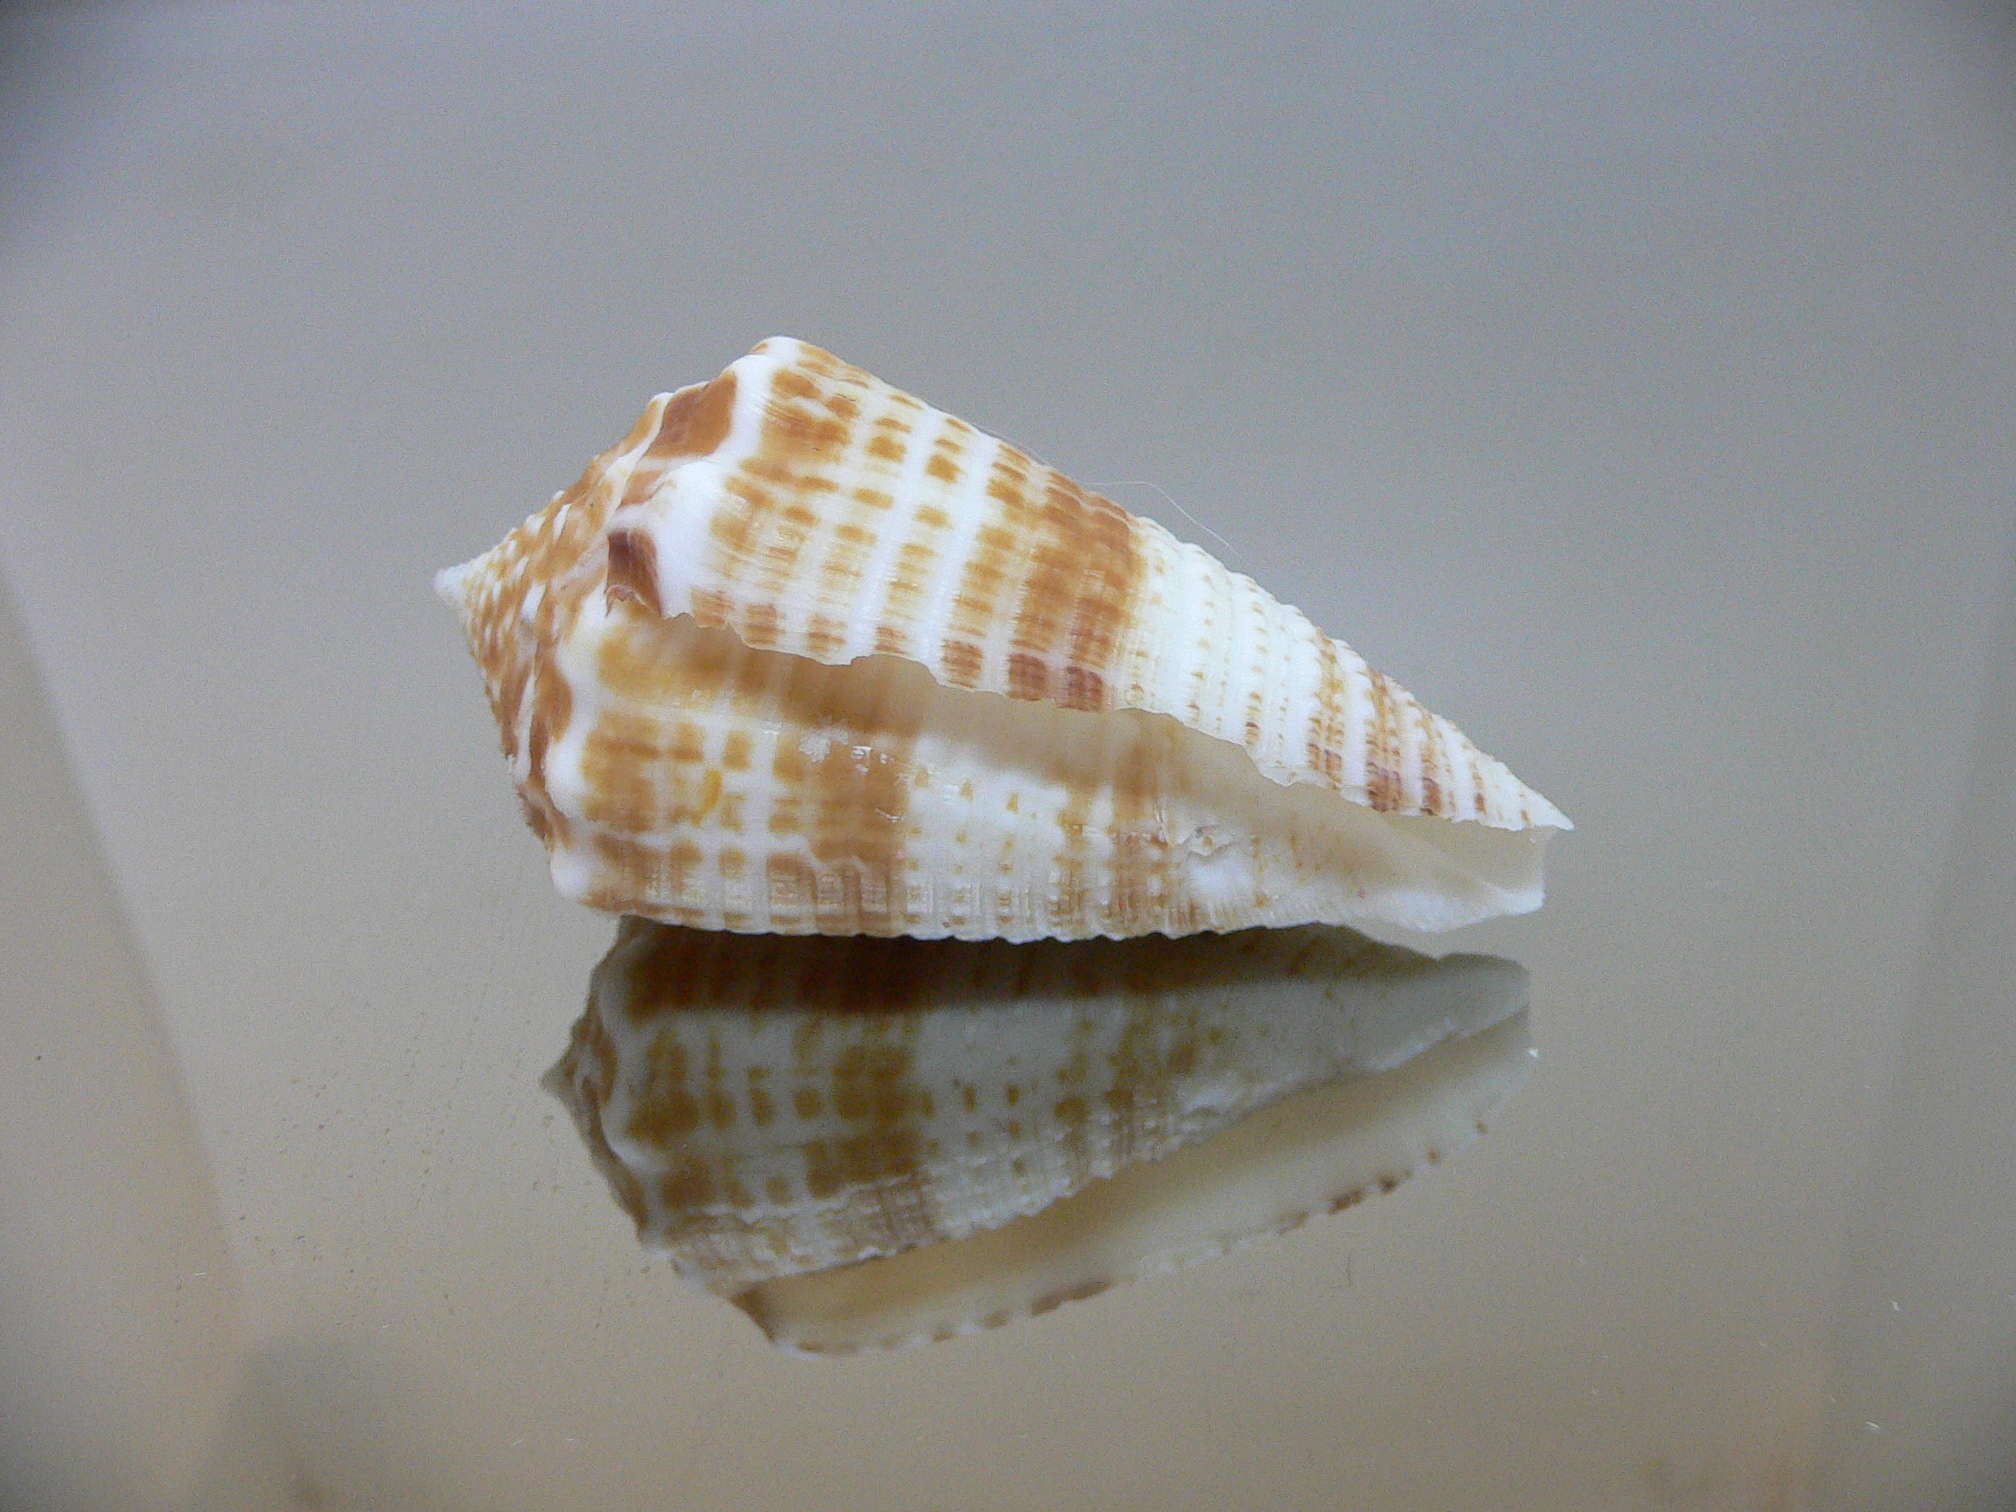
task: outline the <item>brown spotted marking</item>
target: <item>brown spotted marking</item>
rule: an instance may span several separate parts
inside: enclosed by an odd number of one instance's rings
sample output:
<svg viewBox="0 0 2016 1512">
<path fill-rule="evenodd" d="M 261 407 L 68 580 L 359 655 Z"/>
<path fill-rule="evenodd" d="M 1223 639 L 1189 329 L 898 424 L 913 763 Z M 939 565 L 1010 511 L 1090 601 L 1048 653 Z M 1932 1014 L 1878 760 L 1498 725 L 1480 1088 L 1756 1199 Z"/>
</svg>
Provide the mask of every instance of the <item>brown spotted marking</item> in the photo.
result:
<svg viewBox="0 0 2016 1512">
<path fill-rule="evenodd" d="M 788 585 L 800 575 L 800 558 L 818 532 L 824 516 L 805 501 L 835 491 L 834 473 L 850 452 L 865 398 L 878 387 L 865 373 L 814 347 L 799 347 L 795 363 L 773 371 L 753 447 L 726 481 L 723 502 L 709 523 L 714 568 L 723 581 L 738 585 L 733 594 L 694 594 L 693 613 L 704 624 L 728 624 L 750 645 L 769 649 L 782 644 L 777 606 Z M 846 597 L 858 586 L 863 537 L 843 534 L 849 522 L 864 531 L 858 520 L 846 521 L 820 570 L 831 596 Z M 861 450 L 877 460 L 901 459 L 900 433 L 908 427 L 877 426 Z M 894 500 L 886 490 L 858 489 L 847 507 L 885 513 Z M 813 629 L 826 655 L 839 651 L 830 623 Z"/>
<path fill-rule="evenodd" d="M 1096 1027 L 1090 1014 L 1074 1015 L 1071 1044 L 1064 1061 L 1054 1072 L 1057 1089 L 1049 1104 L 1049 1114 L 1055 1122 L 1055 1153 L 1068 1173 L 1068 1188 L 1076 1189 L 1095 1177 L 1094 1158 L 1098 1151 L 1097 1130 L 1090 1124 L 1091 1110 L 1085 1095 L 1091 1091 L 1090 1039 Z M 1041 1096 L 1044 1090 L 1039 1083 L 1031 1081 L 1031 1089 Z"/>
<path fill-rule="evenodd" d="M 1060 937 L 1070 937 L 1081 932 L 1084 922 L 1092 916 L 1092 874 L 1095 864 L 1090 852 L 1089 823 L 1096 790 L 1084 784 L 1068 788 L 1063 806 L 1056 812 L 1056 848 L 1049 882 L 1047 900 L 1039 905 L 1046 909 L 1051 930 Z"/>
<path fill-rule="evenodd" d="M 698 846 L 682 838 L 662 847 L 648 845 L 624 835 L 598 832 L 588 841 L 596 860 L 594 880 L 580 900 L 587 906 L 608 912 L 637 911 L 648 899 L 652 917 L 675 923 L 702 924 L 712 916 L 706 885 L 706 858 Z"/>
<path fill-rule="evenodd" d="M 556 668 L 549 664 L 534 678 L 532 710 L 527 743 L 528 784 L 543 795 L 545 791 L 545 758 L 552 742 L 564 733 L 570 720 L 572 705 L 572 690 Z"/>
<path fill-rule="evenodd" d="M 767 682 L 767 661 L 753 655 L 730 634 L 661 620 L 621 605 L 611 610 L 608 628 L 596 648 L 595 671 L 610 704 L 661 718 L 685 717 L 725 702 L 739 706 L 761 696 Z"/>
<path fill-rule="evenodd" d="M 646 1058 L 647 1077 L 635 1090 L 632 1108 L 624 1132 L 630 1140 L 657 1149 L 669 1149 L 673 1143 L 700 1128 L 703 1106 L 692 1085 L 692 1071 L 687 1050 L 674 1028 L 668 1027 L 652 1039 Z"/>
<path fill-rule="evenodd" d="M 1204 925 L 1194 896 L 1175 896 L 1175 873 L 1162 797 L 1181 784 L 1181 753 L 1160 724 L 1129 719 L 1128 739 L 1110 779 L 1112 809 L 1106 870 L 1108 891 L 1102 906 L 1102 930 L 1110 935 L 1134 935 L 1154 931 L 1172 934 L 1188 933 Z"/>
<path fill-rule="evenodd" d="M 921 1144 L 926 1091 L 912 1074 L 916 1020 L 898 1017 L 869 1023 L 867 1035 L 841 1049 L 828 1070 L 827 1103 L 847 1129 L 837 1137 L 808 1139 L 802 1146 L 807 1191 L 817 1200 L 840 1202 L 828 1224 L 864 1253 L 898 1251 L 940 1238 L 940 1226 L 925 1174 Z"/>
<path fill-rule="evenodd" d="M 895 569 L 886 592 L 883 611 L 876 630 L 875 650 L 879 653 L 906 656 L 913 655 L 910 630 L 923 606 L 923 588 L 930 581 L 936 556 L 935 546 L 913 538 L 904 541 L 899 548 Z"/>
<path fill-rule="evenodd" d="M 1367 804 L 1377 812 L 1395 812 L 1405 807 L 1400 765 L 1401 759 L 1397 712 L 1395 708 L 1396 689 L 1381 673 L 1367 668 L 1371 713 L 1366 730 L 1365 784 Z"/>
<path fill-rule="evenodd" d="M 1143 565 L 1134 546 L 1132 520 L 1123 509 L 1052 472 L 1047 475 L 1041 506 L 1028 506 L 1015 526 L 1026 541 L 1026 571 L 1018 587 L 1010 643 L 1015 652 L 1036 656 L 1052 673 L 1046 696 L 1067 708 L 1096 711 L 1111 707 L 1105 683 L 1116 659 L 1119 632 L 1130 617 Z"/>
<path fill-rule="evenodd" d="M 821 754 L 809 756 L 794 732 L 778 742 L 772 761 L 773 790 L 771 831 L 781 839 L 801 834 L 810 857 L 787 851 L 770 857 L 768 879 L 773 917 L 779 925 L 814 926 L 823 933 L 898 933 L 906 925 L 905 898 L 907 812 L 914 771 L 910 750 L 922 716 L 917 701 L 903 697 L 889 674 L 894 663 L 875 670 L 834 668 L 795 658 L 784 665 L 770 714 L 783 730 L 813 732 L 826 743 Z"/>
<path fill-rule="evenodd" d="M 718 1026 L 708 1033 L 704 1081 L 703 1101 L 706 1117 L 711 1128 L 718 1132 L 733 1127 L 737 1120 L 735 1105 L 726 1085 L 726 1072 Z"/>
<path fill-rule="evenodd" d="M 690 943 L 697 937 L 690 931 L 670 928 L 628 915 L 619 924 L 617 942 L 596 972 L 598 983 L 620 960 L 623 1014 L 632 1025 L 646 1026 L 656 1019 L 677 1014 L 701 1001 L 705 988 Z"/>
<path fill-rule="evenodd" d="M 618 499 L 618 462 L 651 437 L 664 435 L 669 415 L 674 428 L 695 426 L 695 411 L 705 408 L 705 389 L 695 387 L 649 407 L 622 443 L 594 459 L 574 486 L 515 529 L 471 568 L 461 590 L 465 632 L 484 680 L 507 760 L 513 765 L 523 806 L 535 832 L 549 845 L 571 844 L 573 827 L 552 802 L 546 789 L 545 758 L 565 733 L 573 713 L 573 693 L 554 661 L 554 649 L 573 627 L 586 595 L 601 588 L 604 526 Z M 535 585 L 541 590 L 533 614 L 525 615 L 527 597 Z"/>
<path fill-rule="evenodd" d="M 969 426 L 948 424 L 941 425 L 933 441 L 932 452 L 925 465 L 925 477 L 947 489 L 957 486 L 964 474 L 967 440 L 974 433 Z"/>
<path fill-rule="evenodd" d="M 1419 811 L 1432 817 L 1445 815 L 1445 795 L 1447 791 L 1446 756 L 1438 737 L 1435 719 L 1417 700 L 1412 705 L 1416 723 L 1421 789 Z"/>
<path fill-rule="evenodd" d="M 668 474 L 686 460 L 711 454 L 721 446 L 731 429 L 738 381 L 731 369 L 704 385 L 693 385 L 672 394 L 659 418 L 656 433 L 629 478 L 621 503 L 636 504 L 652 497 Z"/>
<path fill-rule="evenodd" d="M 875 649 L 878 653 L 914 656 L 913 636 L 916 623 L 925 606 L 925 591 L 930 585 L 943 536 L 952 523 L 948 511 L 934 503 L 920 503 L 913 513 L 908 534 L 899 546 L 893 570 L 877 618 Z"/>
<path fill-rule="evenodd" d="M 554 1073 L 560 1085 L 574 1090 L 577 1121 L 598 1169 L 604 1172 L 620 1205 L 642 1232 L 648 1218 L 647 1196 L 635 1173 L 614 1157 L 603 1126 L 603 1111 L 617 1079 L 617 1055 L 601 1017 L 589 1011 L 574 1025 L 568 1049 Z"/>
<path fill-rule="evenodd" d="M 660 765 L 668 753 L 658 739 L 662 722 L 649 716 L 625 711 L 616 711 L 598 720 L 585 742 L 580 766 L 585 788 L 580 816 L 591 823 L 633 830 L 648 826 L 659 809 L 658 777 Z"/>
<path fill-rule="evenodd" d="M 984 645 L 992 633 L 1001 601 L 1019 574 L 1018 555 L 1023 546 L 1010 515 L 1022 507 L 1020 489 L 1026 478 L 1013 464 L 1020 456 L 1005 447 L 997 454 L 987 492 L 1004 510 L 980 525 L 963 568 L 960 583 L 953 598 L 949 633 L 961 643 Z M 971 687 L 976 684 L 954 681 L 955 686 Z"/>
<path fill-rule="evenodd" d="M 746 706 L 766 689 L 765 664 L 728 634 L 657 619 L 635 605 L 621 602 L 611 608 L 609 629 L 596 646 L 596 673 L 606 698 L 605 708 L 581 740 L 582 817 L 595 828 L 591 842 L 604 868 L 586 901 L 596 906 L 648 912 L 674 922 L 704 922 L 710 907 L 705 859 L 690 834 L 705 823 L 738 833 L 750 783 L 750 738 L 743 731 L 730 731 L 718 759 L 709 751 L 704 718 L 721 705 Z M 714 870 L 726 875 L 725 852 Z"/>
<path fill-rule="evenodd" d="M 759 1127 L 768 1127 L 775 1121 L 776 1107 L 769 1089 L 770 1068 L 766 1066 L 749 1066 L 746 1073 L 747 1094 L 752 1122 Z"/>
<path fill-rule="evenodd" d="M 1348 736 L 1347 709 L 1349 685 L 1338 647 L 1329 637 L 1317 633 L 1314 638 L 1319 662 L 1319 677 L 1306 737 L 1308 769 L 1333 788 L 1341 790 L 1344 780 L 1344 752 Z"/>
<path fill-rule="evenodd" d="M 861 586 L 867 559 L 877 540 L 877 527 L 863 522 L 858 509 L 853 516 L 839 522 L 831 533 L 831 544 L 820 573 L 820 597 L 828 602 L 843 603 L 855 597 Z M 873 508 L 871 501 L 857 498 L 857 502 Z M 823 658 L 832 653 L 815 650 L 814 654 Z M 880 499 L 887 500 L 888 494 L 876 494 Z M 868 491 L 856 490 L 857 496 Z"/>
<path fill-rule="evenodd" d="M 846 628 L 842 622 L 822 612 L 815 612 L 811 617 L 804 635 L 806 647 L 813 658 L 830 663 L 845 644 Z"/>
<path fill-rule="evenodd" d="M 1112 1159 L 1126 1164 L 1143 1155 L 1154 1156 L 1173 1132 L 1180 1108 L 1176 1094 L 1177 1080 L 1194 1072 L 1198 1054 L 1198 1016 L 1194 1008 L 1169 1011 L 1157 996 L 1130 1004 L 1115 1047 L 1107 1054 L 1108 1086 L 1102 1095 L 1111 1119 Z"/>
<path fill-rule="evenodd" d="M 677 1237 L 683 1229 L 693 1225 L 696 1213 L 714 1200 L 717 1190 L 716 1174 L 704 1158 L 694 1154 L 681 1154 L 673 1159 L 671 1167 L 659 1182 L 659 1199 L 664 1208 L 670 1237 Z"/>
<path fill-rule="evenodd" d="M 773 645 L 776 639 L 757 640 L 739 620 L 763 605 L 774 614 L 777 597 L 798 572 L 799 559 L 820 518 L 802 500 L 831 490 L 833 470 L 845 459 L 853 436 L 852 416 L 836 412 L 818 383 L 800 369 L 815 363 L 776 369 L 764 401 L 753 447 L 724 482 L 721 503 L 708 523 L 712 566 L 721 580 L 741 585 L 739 602 L 730 603 L 728 623 L 752 644 Z"/>
<path fill-rule="evenodd" d="M 1025 701 L 1045 700 L 1050 695 L 1050 665 L 1040 657 L 1025 651 L 1010 652 L 1007 663 L 1007 690 L 1010 697 Z"/>
</svg>

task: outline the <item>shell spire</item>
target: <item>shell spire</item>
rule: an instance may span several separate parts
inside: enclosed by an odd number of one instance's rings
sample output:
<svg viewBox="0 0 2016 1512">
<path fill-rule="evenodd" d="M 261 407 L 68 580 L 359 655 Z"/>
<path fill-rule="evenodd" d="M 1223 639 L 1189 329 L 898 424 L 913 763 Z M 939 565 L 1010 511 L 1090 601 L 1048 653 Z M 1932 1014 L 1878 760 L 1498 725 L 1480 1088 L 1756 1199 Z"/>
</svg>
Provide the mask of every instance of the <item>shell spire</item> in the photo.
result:
<svg viewBox="0 0 2016 1512">
<path fill-rule="evenodd" d="M 655 398 L 628 437 L 489 554 L 436 580 L 463 618 L 525 807 L 563 893 L 597 907 L 678 923 L 749 931 L 1076 938 L 1369 920 L 1435 930 L 1539 906 L 1544 840 L 1570 825 L 1561 812 L 1350 650 L 1242 575 L 1013 448 L 809 345 L 775 338 L 706 383 Z"/>
</svg>

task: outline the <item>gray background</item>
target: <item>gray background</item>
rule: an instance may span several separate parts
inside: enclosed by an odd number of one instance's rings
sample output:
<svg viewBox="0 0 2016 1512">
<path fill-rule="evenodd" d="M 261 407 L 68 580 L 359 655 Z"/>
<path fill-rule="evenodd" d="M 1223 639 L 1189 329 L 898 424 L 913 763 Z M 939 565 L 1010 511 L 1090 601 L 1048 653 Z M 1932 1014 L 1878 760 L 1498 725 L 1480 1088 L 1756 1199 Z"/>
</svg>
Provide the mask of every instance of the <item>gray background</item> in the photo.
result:
<svg viewBox="0 0 2016 1512">
<path fill-rule="evenodd" d="M 980 8 L 927 5 L 15 7 L 0 27 L 0 950 L 0 1499 L 8 1506 L 1286 1508 L 1992 1507 L 2016 1500 L 2016 1011 L 2016 372 L 2015 55 L 2002 17 L 1933 6 Z M 475 675 L 426 576 L 487 546 L 624 432 L 651 392 L 701 378 L 775 333 L 811 339 L 1105 489 L 1300 604 L 1569 811 L 1544 913 L 1439 941 L 1515 955 L 1533 970 L 1540 1070 L 1491 1136 L 1451 1168 L 1274 1244 L 978 1338 L 887 1358 L 805 1364 L 772 1356 L 740 1316 L 647 1267 L 537 1075 L 557 1054 L 609 926 L 556 898 L 510 794 Z"/>
</svg>

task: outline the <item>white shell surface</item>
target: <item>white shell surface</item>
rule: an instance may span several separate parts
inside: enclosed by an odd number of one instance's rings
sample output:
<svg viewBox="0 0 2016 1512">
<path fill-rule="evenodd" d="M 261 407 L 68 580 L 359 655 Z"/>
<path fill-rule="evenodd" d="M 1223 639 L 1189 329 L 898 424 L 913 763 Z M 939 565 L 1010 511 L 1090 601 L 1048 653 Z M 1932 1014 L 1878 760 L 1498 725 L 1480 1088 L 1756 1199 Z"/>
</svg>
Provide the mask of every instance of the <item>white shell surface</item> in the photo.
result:
<svg viewBox="0 0 2016 1512">
<path fill-rule="evenodd" d="M 688 930 L 631 919 L 596 972 L 587 1008 L 548 1084 L 563 1099 L 644 1244 L 705 1288 L 741 1301 L 776 1335 L 775 1317 L 818 1313 L 762 1286 L 1005 1229 L 1131 1169 L 1207 1143 L 1244 1119 L 1300 1093 L 1380 1076 L 1443 1041 L 1471 1036 L 1524 1010 L 1526 974 L 1511 962 L 1472 955 L 1434 960 L 1342 930 L 1316 928 L 1160 939 L 1022 945 L 868 938 L 757 938 Z M 1351 1134 L 1349 1158 L 1332 1150 L 1306 1203 L 1279 1194 L 1310 1190 L 1307 1179 L 1230 1197 L 1216 1175 L 1127 1207 L 1153 1216 L 1087 1248 L 1057 1228 L 981 1267 L 992 1280 L 936 1304 L 930 1328 L 864 1333 L 856 1342 L 892 1342 L 995 1324 L 1071 1293 L 1215 1252 L 1401 1175 L 1474 1137 L 1482 1106 L 1467 1092 L 1453 1104 L 1472 1111 L 1403 1160 L 1387 1135 Z M 1153 1238 L 1144 1251 L 1107 1264 L 1127 1233 Z M 1296 1118 L 1292 1140 L 1307 1144 L 1309 1119 Z M 1340 1114 L 1331 1132 L 1362 1125 Z M 1267 1169 L 1257 1154 L 1238 1169 Z"/>
<path fill-rule="evenodd" d="M 1033 940 L 1370 920 L 1434 930 L 1539 906 L 1544 840 L 1567 821 L 1453 729 L 1249 581 L 991 438 L 800 342 L 770 341 L 712 382 L 655 399 L 628 439 L 491 552 L 440 577 L 482 667 L 516 782 L 562 893 L 596 907 L 709 929 Z"/>
</svg>

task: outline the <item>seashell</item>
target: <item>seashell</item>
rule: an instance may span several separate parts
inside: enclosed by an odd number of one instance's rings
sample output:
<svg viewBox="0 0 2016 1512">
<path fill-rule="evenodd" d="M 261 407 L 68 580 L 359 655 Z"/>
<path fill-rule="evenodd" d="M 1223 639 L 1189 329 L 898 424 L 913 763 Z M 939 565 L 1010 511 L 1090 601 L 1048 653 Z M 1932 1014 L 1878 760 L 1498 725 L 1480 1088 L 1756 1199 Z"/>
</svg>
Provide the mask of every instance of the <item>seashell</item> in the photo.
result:
<svg viewBox="0 0 2016 1512">
<path fill-rule="evenodd" d="M 810 1353 L 893 1346 L 974 1331 L 1098 1292 L 1121 1279 L 1176 1268 L 1340 1208 L 1466 1146 L 1528 1075 L 1524 969 L 1481 955 L 1435 959 L 1321 926 L 1168 939 L 1027 944 L 856 938 L 749 938 L 626 919 L 594 975 L 587 1007 L 547 1084 L 564 1102 L 643 1244 L 690 1281 L 737 1304 L 780 1346 Z"/>
<path fill-rule="evenodd" d="M 1569 821 L 1453 727 L 1250 580 L 1010 447 L 811 346 L 777 338 L 706 383 L 654 398 L 629 436 L 489 553 L 437 576 L 481 667 L 517 788 L 562 894 L 612 912 L 732 931 L 1028 940 L 1373 921 L 1433 930 L 1540 906 L 1544 842 Z"/>
</svg>

